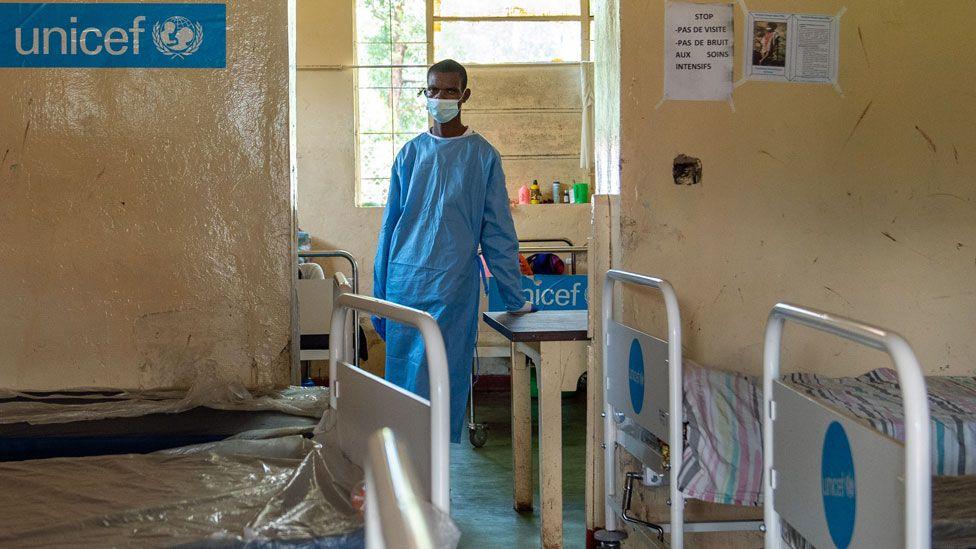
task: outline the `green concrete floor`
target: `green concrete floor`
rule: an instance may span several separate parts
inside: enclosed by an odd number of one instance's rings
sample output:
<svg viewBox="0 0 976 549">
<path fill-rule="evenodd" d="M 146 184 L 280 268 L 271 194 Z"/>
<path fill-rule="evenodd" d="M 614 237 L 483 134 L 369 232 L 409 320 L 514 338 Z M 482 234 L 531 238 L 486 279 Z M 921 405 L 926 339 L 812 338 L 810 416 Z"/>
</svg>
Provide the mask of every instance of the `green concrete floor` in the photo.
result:
<svg viewBox="0 0 976 549">
<path fill-rule="evenodd" d="M 518 514 L 512 509 L 513 474 L 512 465 L 510 415 L 510 394 L 506 392 L 476 393 L 476 419 L 489 425 L 490 431 L 486 445 L 479 449 L 473 448 L 466 435 L 460 445 L 452 445 L 451 466 L 452 515 L 462 533 L 460 547 L 482 549 L 536 547 L 540 546 L 539 527 L 537 400 L 533 399 L 533 439 L 535 500 L 533 513 Z M 570 548 L 585 547 L 584 500 L 586 399 L 585 390 L 563 398 L 563 510 L 564 546 Z"/>
</svg>

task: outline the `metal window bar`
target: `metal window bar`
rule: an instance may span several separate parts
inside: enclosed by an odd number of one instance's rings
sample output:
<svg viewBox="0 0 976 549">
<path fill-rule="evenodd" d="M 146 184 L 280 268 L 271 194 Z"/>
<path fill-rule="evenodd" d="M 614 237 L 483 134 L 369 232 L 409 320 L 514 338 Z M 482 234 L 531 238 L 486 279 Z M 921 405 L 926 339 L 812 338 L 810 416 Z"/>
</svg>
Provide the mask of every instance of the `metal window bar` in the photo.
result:
<svg viewBox="0 0 976 549">
<path fill-rule="evenodd" d="M 359 292 L 359 269 L 358 262 L 352 254 L 344 250 L 320 251 L 313 250 L 298 253 L 299 258 L 341 258 L 347 260 L 351 266 L 352 282 L 352 292 L 358 294 Z M 360 347 L 359 334 L 359 312 L 354 310 L 353 321 L 355 329 L 353 337 L 354 343 L 354 353 L 353 364 L 359 366 Z"/>
</svg>

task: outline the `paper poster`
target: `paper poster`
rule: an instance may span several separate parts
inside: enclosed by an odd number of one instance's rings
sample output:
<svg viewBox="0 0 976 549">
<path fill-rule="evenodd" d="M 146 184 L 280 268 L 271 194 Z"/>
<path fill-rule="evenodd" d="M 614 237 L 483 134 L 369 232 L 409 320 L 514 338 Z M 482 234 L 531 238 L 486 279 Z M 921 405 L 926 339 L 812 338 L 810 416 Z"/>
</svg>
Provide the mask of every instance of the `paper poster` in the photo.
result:
<svg viewBox="0 0 976 549">
<path fill-rule="evenodd" d="M 666 10 L 665 85 L 665 99 L 674 100 L 726 101 L 730 99 L 733 87 L 732 75 L 733 67 L 733 6 L 729 4 L 703 4 L 680 2 L 668 2 Z"/>
<path fill-rule="evenodd" d="M 746 43 L 752 46 L 745 53 L 744 75 L 747 79 L 835 84 L 837 80 L 839 49 L 839 29 L 838 20 L 836 16 L 754 12 L 748 14 L 746 30 L 747 34 Z"/>
</svg>

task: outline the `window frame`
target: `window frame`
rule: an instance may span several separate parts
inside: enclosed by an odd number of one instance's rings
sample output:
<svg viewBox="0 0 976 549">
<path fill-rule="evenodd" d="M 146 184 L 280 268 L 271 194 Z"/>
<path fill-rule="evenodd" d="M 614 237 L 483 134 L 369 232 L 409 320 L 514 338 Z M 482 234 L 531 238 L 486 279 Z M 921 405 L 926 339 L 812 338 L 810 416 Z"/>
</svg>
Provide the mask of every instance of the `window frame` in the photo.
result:
<svg viewBox="0 0 976 549">
<path fill-rule="evenodd" d="M 580 61 L 565 62 L 565 64 L 577 64 L 591 61 L 590 46 L 591 23 L 594 17 L 591 11 L 590 0 L 579 0 L 580 8 L 580 15 L 536 15 L 514 16 L 438 16 L 434 14 L 434 6 L 435 0 L 426 0 L 428 50 L 427 55 L 428 66 L 434 62 L 436 49 L 434 28 L 436 23 L 441 22 L 579 22 L 581 26 Z M 482 64 L 472 63 L 471 65 L 483 66 L 504 65 L 552 65 L 561 63 L 545 62 L 528 62 L 524 63 L 494 63 Z"/>
<path fill-rule="evenodd" d="M 355 144 L 354 148 L 355 164 L 354 207 L 359 208 L 382 208 L 386 205 L 364 205 L 362 201 L 362 183 L 366 180 L 374 181 L 382 178 L 363 177 L 361 167 L 361 138 L 363 134 L 360 125 L 360 69 L 426 68 L 435 62 L 435 24 L 441 22 L 577 22 L 581 25 L 580 61 L 548 62 L 469 63 L 470 66 L 486 67 L 501 66 L 527 66 L 578 65 L 591 62 L 591 31 L 594 15 L 591 10 L 591 0 L 579 0 L 580 8 L 579 15 L 529 15 L 507 16 L 440 16 L 434 14 L 435 0 L 425 0 L 426 22 L 426 40 L 427 48 L 425 65 L 408 64 L 395 65 L 391 64 L 376 64 L 364 65 L 358 64 L 359 56 L 359 49 L 364 43 L 359 42 L 355 29 L 354 54 L 357 64 L 351 67 L 354 71 L 354 94 Z M 395 144 L 398 133 L 393 123 L 390 134 L 371 132 L 368 135 L 390 135 Z M 355 28 L 358 10 L 354 4 L 354 26 Z M 395 116 L 395 106 L 390 105 L 391 113 Z"/>
</svg>

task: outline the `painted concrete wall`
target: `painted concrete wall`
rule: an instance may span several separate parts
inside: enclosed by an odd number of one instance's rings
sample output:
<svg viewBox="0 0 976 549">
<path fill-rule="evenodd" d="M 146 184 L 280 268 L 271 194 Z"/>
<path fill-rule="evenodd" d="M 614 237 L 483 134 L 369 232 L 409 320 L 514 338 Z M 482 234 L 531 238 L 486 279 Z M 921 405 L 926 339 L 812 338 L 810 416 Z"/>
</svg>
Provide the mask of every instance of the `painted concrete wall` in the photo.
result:
<svg viewBox="0 0 976 549">
<path fill-rule="evenodd" d="M 228 3 L 228 53 L 226 70 L 0 70 L 0 228 L 0 387 L 47 389 L 77 386 L 142 387 L 186 386 L 200 374 L 238 379 L 252 386 L 287 383 L 290 366 L 292 213 L 288 144 L 288 2 L 250 0 Z"/>
<path fill-rule="evenodd" d="M 372 293 L 372 269 L 376 240 L 382 217 L 381 208 L 355 208 L 355 69 L 337 67 L 354 65 L 354 3 L 346 0 L 298 0 L 298 113 L 299 175 L 298 214 L 300 227 L 310 232 L 316 249 L 347 249 L 358 259 L 362 274 L 361 291 Z M 538 177 L 545 193 L 552 178 L 590 180 L 586 170 L 579 169 L 579 151 L 581 120 L 579 66 L 559 66 L 542 69 L 483 67 L 468 70 L 473 99 L 465 106 L 464 122 L 485 135 L 502 153 L 510 193 L 513 197 L 518 187 Z M 512 209 L 519 236 L 525 238 L 567 237 L 582 246 L 589 236 L 589 207 L 585 205 L 562 206 L 519 206 Z M 324 261 L 328 271 L 349 271 L 348 263 Z M 370 361 L 376 371 L 382 361 L 381 348 L 375 346 Z"/>
<path fill-rule="evenodd" d="M 652 0 L 603 0 L 598 3 L 598 44 L 620 47 L 620 74 L 613 75 L 613 54 L 597 50 L 597 104 L 606 107 L 619 95 L 619 110 L 597 108 L 597 175 L 600 191 L 616 193 L 612 201 L 599 200 L 595 221 L 611 225 L 594 229 L 593 249 L 600 259 L 608 257 L 614 267 L 662 276 L 674 283 L 682 309 L 685 355 L 710 366 L 760 374 L 763 325 L 773 303 L 786 300 L 863 319 L 899 331 L 910 340 L 928 374 L 976 374 L 976 348 L 971 341 L 976 322 L 976 145 L 975 64 L 965 47 L 966 24 L 976 13 L 973 3 L 914 3 L 898 0 L 851 2 L 745 1 L 751 10 L 833 14 L 846 5 L 841 26 L 840 83 L 843 95 L 828 86 L 748 82 L 734 90 L 734 111 L 725 103 L 670 102 L 654 109 L 662 95 L 664 3 Z M 786 329 L 785 367 L 836 375 L 854 375 L 889 363 L 879 354 L 796 328 Z M 652 293 L 615 296 L 629 323 L 664 337 L 663 305 Z M 676 186 L 672 179 L 672 159 L 681 152 L 702 159 L 705 179 L 698 186 Z M 594 455 L 587 519 L 602 524 L 602 455 Z M 666 513 L 664 491 L 642 490 L 638 497 L 647 501 L 646 518 Z M 700 547 L 755 547 L 747 536 L 695 540 Z M 736 6 L 735 52 L 742 52 L 743 12 Z M 593 417 L 593 448 L 599 448 L 599 417 Z M 709 507 L 705 515 L 714 518 L 725 511 Z M 735 59 L 735 79 L 740 78 L 741 58 Z M 940 13 L 939 24 L 932 24 L 932 13 Z"/>
<path fill-rule="evenodd" d="M 900 332 L 912 343 L 928 374 L 976 374 L 976 214 L 976 100 L 976 65 L 962 37 L 976 11 L 974 3 L 915 3 L 900 1 L 849 2 L 841 21 L 840 94 L 829 86 L 749 82 L 734 91 L 735 111 L 723 103 L 668 102 L 655 110 L 662 91 L 663 3 L 649 0 L 621 3 L 621 176 L 620 267 L 663 276 L 674 284 L 681 300 L 687 355 L 710 366 L 760 373 L 762 331 L 767 313 L 775 301 L 786 300 L 863 319 Z M 790 368 L 833 374 L 855 374 L 887 363 L 879 355 L 796 329 L 788 330 L 784 358 Z M 845 2 L 747 1 L 751 10 L 836 14 Z M 698 186 L 676 186 L 671 179 L 672 159 L 681 152 L 702 159 L 705 179 Z M 640 320 L 663 308 L 640 300 L 631 315 Z M 741 42 L 742 11 L 736 9 L 736 40 Z M 944 16 L 932 25 L 933 8 Z M 736 79 L 742 64 L 736 59 Z"/>
</svg>

